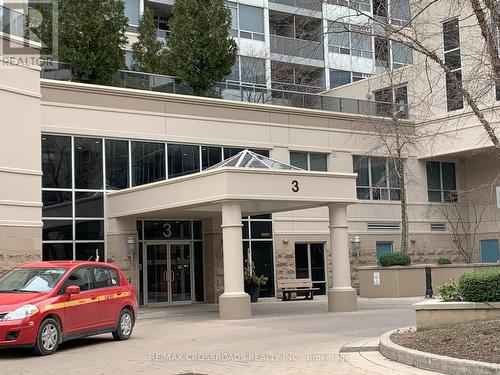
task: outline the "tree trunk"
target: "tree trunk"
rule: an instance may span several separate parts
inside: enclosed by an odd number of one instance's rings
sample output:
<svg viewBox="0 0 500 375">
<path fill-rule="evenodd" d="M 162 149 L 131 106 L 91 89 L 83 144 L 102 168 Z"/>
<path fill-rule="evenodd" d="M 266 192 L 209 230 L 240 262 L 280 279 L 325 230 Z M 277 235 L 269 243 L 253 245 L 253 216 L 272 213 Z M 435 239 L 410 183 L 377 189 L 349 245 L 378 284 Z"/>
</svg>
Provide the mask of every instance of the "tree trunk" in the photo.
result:
<svg viewBox="0 0 500 375">
<path fill-rule="evenodd" d="M 401 158 L 397 158 L 396 165 L 399 185 L 400 187 L 400 194 L 401 216 L 401 251 L 407 254 L 408 250 L 408 218 L 407 201 L 405 181 L 403 161 Z"/>
</svg>

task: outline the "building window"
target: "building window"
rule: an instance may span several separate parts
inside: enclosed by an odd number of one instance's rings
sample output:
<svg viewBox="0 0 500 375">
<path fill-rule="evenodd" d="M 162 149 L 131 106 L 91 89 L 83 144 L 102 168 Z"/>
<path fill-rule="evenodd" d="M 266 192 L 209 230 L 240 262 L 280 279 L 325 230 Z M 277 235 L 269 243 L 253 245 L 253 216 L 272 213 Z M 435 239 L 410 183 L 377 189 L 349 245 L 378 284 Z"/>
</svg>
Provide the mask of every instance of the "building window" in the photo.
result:
<svg viewBox="0 0 500 375">
<path fill-rule="evenodd" d="M 102 140 L 95 138 L 78 138 L 74 137 L 74 151 L 75 188 L 80 189 L 103 189 L 103 159 Z"/>
<path fill-rule="evenodd" d="M 132 142 L 131 145 L 132 171 L 132 186 L 136 186 L 162 180 L 166 178 L 165 169 L 165 144 L 161 143 L 139 142 Z"/>
<path fill-rule="evenodd" d="M 199 153 L 200 149 L 199 146 L 191 145 L 171 144 L 167 144 L 168 156 L 168 177 L 172 178 L 194 173 L 199 172 L 200 170 L 200 157 Z"/>
<path fill-rule="evenodd" d="M 389 39 L 382 37 L 375 37 L 374 40 L 375 62 L 376 66 L 388 69 L 390 61 L 389 44 Z"/>
<path fill-rule="evenodd" d="M 48 135 L 44 135 L 42 138 L 42 172 L 43 170 L 42 185 L 45 188 L 72 188 L 72 160 L 71 137 Z"/>
<path fill-rule="evenodd" d="M 244 148 L 238 148 L 224 147 L 223 152 L 224 160 L 234 156 L 240 152 L 244 150 Z M 248 149 L 251 151 L 257 154 L 267 157 L 269 157 L 269 150 L 255 149 Z"/>
<path fill-rule="evenodd" d="M 426 164 L 428 195 L 429 202 L 456 202 L 457 200 L 456 178 L 455 163 L 445 162 L 428 161 Z"/>
<path fill-rule="evenodd" d="M 275 297 L 274 259 L 272 215 L 258 215 L 260 216 L 242 217 L 243 231 L 243 258 L 245 263 L 249 263 L 255 265 L 255 273 L 260 276 L 261 274 L 269 278 L 265 286 L 261 286 L 259 297 Z"/>
<path fill-rule="evenodd" d="M 400 68 L 404 66 L 413 64 L 413 60 L 412 49 L 406 45 L 398 42 L 393 41 L 391 42 L 392 52 L 392 61 L 393 69 Z"/>
<path fill-rule="evenodd" d="M 242 56 L 238 56 L 232 68 L 230 75 L 226 77 L 226 80 L 231 81 L 236 81 L 243 84 L 248 85 L 260 85 L 265 86 L 266 82 L 266 72 L 265 59 L 250 57 Z"/>
<path fill-rule="evenodd" d="M 410 20 L 410 4 L 409 0 L 390 0 L 390 7 L 391 23 L 398 25 L 406 25 Z"/>
<path fill-rule="evenodd" d="M 329 51 L 331 52 L 368 58 L 372 59 L 373 55 L 371 29 L 368 27 L 338 22 L 329 22 Z"/>
<path fill-rule="evenodd" d="M 132 25 L 136 26 L 139 24 L 140 12 L 140 0 L 126 0 L 125 3 L 125 15 L 128 19 L 129 26 L 130 25 Z"/>
<path fill-rule="evenodd" d="M 326 294 L 325 256 L 324 247 L 324 243 L 295 243 L 295 257 L 296 279 L 311 279 L 314 287 L 320 289 L 317 294 Z"/>
<path fill-rule="evenodd" d="M 388 13 L 388 9 L 387 0 L 373 0 L 373 15 L 381 17 L 387 17 Z"/>
<path fill-rule="evenodd" d="M 407 119 L 409 117 L 408 108 L 408 101 L 407 84 L 396 87 L 390 87 L 375 91 L 374 96 L 376 104 L 376 115 Z"/>
<path fill-rule="evenodd" d="M 203 146 L 201 147 L 202 159 L 202 169 L 205 169 L 217 164 L 221 162 L 222 160 L 222 148 L 218 147 L 210 146 Z"/>
<path fill-rule="evenodd" d="M 341 86 L 347 84 L 351 83 L 351 72 L 342 70 L 330 69 L 330 88 L 333 88 Z"/>
<path fill-rule="evenodd" d="M 377 241 L 376 244 L 376 249 L 377 265 L 380 265 L 379 260 L 381 256 L 388 253 L 392 253 L 394 250 L 394 243 L 391 241 Z"/>
<path fill-rule="evenodd" d="M 356 182 L 357 184 L 357 198 L 365 200 L 392 200 L 396 201 L 400 200 L 400 189 L 396 172 L 396 168 L 393 161 L 387 158 L 379 157 L 357 156 L 353 156 L 353 163 L 354 173 L 358 174 Z"/>
<path fill-rule="evenodd" d="M 109 190 L 123 189 L 129 187 L 129 142 L 121 140 L 106 140 L 105 143 L 106 177 L 106 189 Z"/>
<path fill-rule="evenodd" d="M 290 152 L 290 165 L 306 170 L 315 171 L 327 171 L 327 158 L 328 154 L 320 153 L 298 152 L 292 151 L 294 152 Z"/>
<path fill-rule="evenodd" d="M 234 37 L 238 37 L 261 41 L 265 41 L 264 28 L 264 12 L 263 8 L 229 2 L 225 3 L 231 13 L 231 22 L 230 35 Z"/>
<path fill-rule="evenodd" d="M 460 46 L 459 23 L 457 18 L 443 23 L 444 60 L 451 72 L 446 74 L 446 86 L 447 110 L 451 111 L 463 108 L 464 104 L 462 92 L 462 80 L 461 61 Z"/>
</svg>

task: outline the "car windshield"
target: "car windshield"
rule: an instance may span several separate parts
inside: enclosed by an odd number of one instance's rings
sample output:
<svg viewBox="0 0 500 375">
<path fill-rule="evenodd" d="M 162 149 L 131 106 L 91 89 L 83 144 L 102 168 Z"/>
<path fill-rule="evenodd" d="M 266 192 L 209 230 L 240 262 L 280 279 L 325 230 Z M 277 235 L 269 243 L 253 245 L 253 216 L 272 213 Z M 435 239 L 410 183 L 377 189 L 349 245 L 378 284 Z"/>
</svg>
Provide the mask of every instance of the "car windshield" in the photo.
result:
<svg viewBox="0 0 500 375">
<path fill-rule="evenodd" d="M 0 293 L 44 293 L 49 292 L 56 286 L 58 282 L 67 270 L 64 268 L 15 268 L 0 277 Z"/>
</svg>

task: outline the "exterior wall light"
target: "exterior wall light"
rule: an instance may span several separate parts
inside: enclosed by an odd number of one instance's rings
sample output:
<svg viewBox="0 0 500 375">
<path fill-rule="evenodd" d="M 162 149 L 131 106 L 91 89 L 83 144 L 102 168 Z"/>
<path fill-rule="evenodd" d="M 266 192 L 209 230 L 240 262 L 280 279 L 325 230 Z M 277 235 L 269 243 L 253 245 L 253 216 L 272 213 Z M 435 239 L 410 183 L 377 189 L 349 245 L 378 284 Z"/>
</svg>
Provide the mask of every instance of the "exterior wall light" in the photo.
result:
<svg viewBox="0 0 500 375">
<path fill-rule="evenodd" d="M 351 254 L 357 256 L 355 257 L 359 257 L 359 255 L 361 244 L 361 238 L 358 236 L 354 236 L 351 240 Z"/>
<path fill-rule="evenodd" d="M 129 236 L 126 241 L 127 255 L 131 260 L 136 247 L 136 238 L 132 236 Z"/>
<path fill-rule="evenodd" d="M 289 243 L 289 240 L 286 238 L 282 238 L 282 243 L 286 245 L 287 244 Z"/>
<path fill-rule="evenodd" d="M 416 243 L 416 239 L 412 237 L 410 240 L 411 243 Z"/>
</svg>

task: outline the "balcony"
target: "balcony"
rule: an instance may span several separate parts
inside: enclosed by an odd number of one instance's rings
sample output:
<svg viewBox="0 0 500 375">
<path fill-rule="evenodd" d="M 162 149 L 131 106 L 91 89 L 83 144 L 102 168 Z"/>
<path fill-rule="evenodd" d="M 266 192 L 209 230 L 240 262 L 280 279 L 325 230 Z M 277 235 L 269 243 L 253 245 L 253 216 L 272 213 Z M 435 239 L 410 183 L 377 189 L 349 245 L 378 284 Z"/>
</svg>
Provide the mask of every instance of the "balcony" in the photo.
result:
<svg viewBox="0 0 500 375">
<path fill-rule="evenodd" d="M 327 111 L 371 116 L 388 117 L 388 108 L 391 104 L 372 101 L 335 97 L 318 94 L 274 89 L 270 89 L 261 85 L 249 85 L 226 82 L 221 82 L 216 84 L 212 93 L 215 98 L 245 102 L 256 103 Z M 194 95 L 194 91 L 177 77 L 157 75 L 153 74 L 121 70 L 116 73 L 113 86 L 134 89 L 184 95 Z M 60 63 L 42 64 L 41 77 L 46 79 L 67 80 L 70 68 L 68 64 Z M 399 103 L 397 108 L 402 114 L 399 118 L 408 118 L 408 109 Z"/>
<path fill-rule="evenodd" d="M 11 9 L 0 5 L 0 31 L 3 33 L 22 38 L 24 38 L 24 29 L 25 23 L 24 14 Z"/>
<path fill-rule="evenodd" d="M 275 3 L 277 4 L 289 6 L 294 8 L 298 8 L 311 10 L 316 11 L 322 11 L 322 1 L 320 0 L 269 0 L 270 3 Z"/>
<path fill-rule="evenodd" d="M 324 54 L 323 43 L 314 41 L 294 38 L 275 35 L 270 35 L 270 47 L 271 53 L 273 53 L 290 56 L 295 56 L 309 59 L 320 60 L 324 60 Z"/>
</svg>

